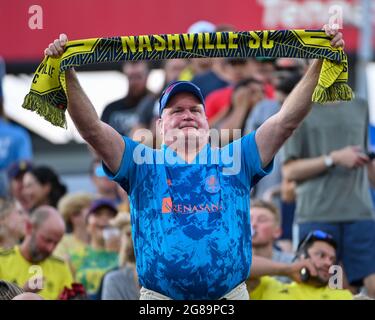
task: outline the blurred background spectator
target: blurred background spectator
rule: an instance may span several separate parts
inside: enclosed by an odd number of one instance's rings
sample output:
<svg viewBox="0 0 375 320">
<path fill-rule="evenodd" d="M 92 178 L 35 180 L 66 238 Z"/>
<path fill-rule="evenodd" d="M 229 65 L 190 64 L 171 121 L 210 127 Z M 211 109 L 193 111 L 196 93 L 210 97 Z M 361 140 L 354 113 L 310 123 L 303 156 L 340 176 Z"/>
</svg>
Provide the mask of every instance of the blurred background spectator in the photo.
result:
<svg viewBox="0 0 375 320">
<path fill-rule="evenodd" d="M 73 275 L 75 275 L 77 269 L 81 258 L 85 255 L 85 250 L 88 245 L 90 240 L 86 225 L 87 215 L 90 207 L 94 198 L 92 194 L 80 192 L 82 193 L 71 193 L 64 196 L 58 201 L 58 210 L 65 222 L 66 228 L 66 232 L 54 252 L 55 255 L 69 263 Z"/>
<path fill-rule="evenodd" d="M 56 208 L 59 200 L 67 191 L 66 186 L 60 182 L 60 178 L 59 177 L 52 168 L 45 166 L 40 166 L 38 167 L 33 167 L 30 171 L 26 172 L 23 178 L 23 196 L 25 203 L 25 209 L 30 212 L 39 206 L 44 205 L 49 205 Z"/>
<path fill-rule="evenodd" d="M 9 249 L 16 245 L 18 245 L 25 235 L 26 224 L 27 214 L 22 207 L 16 200 L 8 198 L 0 198 L 0 249 Z"/>
<path fill-rule="evenodd" d="M 33 211 L 26 223 L 26 232 L 25 237 L 21 244 L 0 252 L 0 279 L 12 282 L 23 288 L 25 291 L 37 293 L 46 299 L 57 299 L 65 286 L 70 287 L 73 281 L 71 273 L 67 264 L 62 260 L 52 256 L 53 251 L 63 236 L 65 228 L 64 222 L 57 210 L 52 207 L 46 206 L 41 206 Z M 28 272 L 33 269 L 33 272 Z"/>
<path fill-rule="evenodd" d="M 138 282 L 138 278 L 135 263 L 134 249 L 131 235 L 130 214 L 123 212 L 118 214 L 118 216 L 111 220 L 111 225 L 121 230 L 121 245 L 119 255 L 119 267 L 114 270 L 107 273 L 103 278 L 101 297 L 102 300 L 138 300 L 140 295 L 140 288 Z"/>
<path fill-rule="evenodd" d="M 90 299 L 96 300 L 99 299 L 98 292 L 103 275 L 109 270 L 118 266 L 118 254 L 120 239 L 120 233 L 115 231 L 111 233 L 109 221 L 116 216 L 118 211 L 112 200 L 102 198 L 93 201 L 89 209 L 87 219 L 87 229 L 90 239 L 89 246 L 86 247 L 83 255 L 75 256 L 74 252 L 70 255 L 79 262 L 76 271 L 76 280 L 84 285 Z"/>
</svg>

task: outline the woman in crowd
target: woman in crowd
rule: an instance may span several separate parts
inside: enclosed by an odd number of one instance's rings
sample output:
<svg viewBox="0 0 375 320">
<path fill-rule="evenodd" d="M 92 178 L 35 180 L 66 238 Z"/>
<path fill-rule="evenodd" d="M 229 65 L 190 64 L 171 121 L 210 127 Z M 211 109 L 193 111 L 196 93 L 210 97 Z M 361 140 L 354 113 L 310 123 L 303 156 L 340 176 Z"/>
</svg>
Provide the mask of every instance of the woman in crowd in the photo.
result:
<svg viewBox="0 0 375 320">
<path fill-rule="evenodd" d="M 26 224 L 26 214 L 19 203 L 14 200 L 6 198 L 0 198 L 0 249 L 11 249 L 14 245 L 19 244 L 20 240 L 24 237 Z"/>
<path fill-rule="evenodd" d="M 66 192 L 66 186 L 60 182 L 58 175 L 50 168 L 46 166 L 40 166 L 34 168 L 25 174 L 23 180 L 23 193 L 25 201 L 25 209 L 30 212 L 36 208 L 42 205 L 48 205 L 52 206 L 56 208 L 59 200 Z"/>
<path fill-rule="evenodd" d="M 89 193 L 80 192 L 65 195 L 60 200 L 58 204 L 58 210 L 63 217 L 66 225 L 66 233 L 56 248 L 54 254 L 68 262 L 71 268 L 73 274 L 74 276 L 80 260 L 83 256 L 86 248 L 89 243 L 89 235 L 86 228 L 86 218 L 91 204 L 94 199 L 93 195 Z"/>
</svg>

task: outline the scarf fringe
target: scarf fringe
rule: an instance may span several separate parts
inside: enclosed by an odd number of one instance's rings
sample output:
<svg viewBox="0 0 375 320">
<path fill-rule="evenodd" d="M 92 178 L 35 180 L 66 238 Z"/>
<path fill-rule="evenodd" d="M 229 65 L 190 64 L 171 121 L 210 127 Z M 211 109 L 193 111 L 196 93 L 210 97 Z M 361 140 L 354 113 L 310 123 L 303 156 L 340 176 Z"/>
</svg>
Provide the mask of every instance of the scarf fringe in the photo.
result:
<svg viewBox="0 0 375 320">
<path fill-rule="evenodd" d="M 322 86 L 318 84 L 315 89 L 312 96 L 312 101 L 322 104 L 329 102 L 342 101 L 349 101 L 354 98 L 354 94 L 352 90 L 347 83 L 335 83 L 327 88 Z"/>
<path fill-rule="evenodd" d="M 57 108 L 58 107 L 53 107 L 53 104 L 49 103 L 44 99 L 40 96 L 31 92 L 26 95 L 22 107 L 30 111 L 34 111 L 40 116 L 54 125 L 66 129 L 67 127 L 66 119 L 65 114 L 65 110 Z"/>
</svg>

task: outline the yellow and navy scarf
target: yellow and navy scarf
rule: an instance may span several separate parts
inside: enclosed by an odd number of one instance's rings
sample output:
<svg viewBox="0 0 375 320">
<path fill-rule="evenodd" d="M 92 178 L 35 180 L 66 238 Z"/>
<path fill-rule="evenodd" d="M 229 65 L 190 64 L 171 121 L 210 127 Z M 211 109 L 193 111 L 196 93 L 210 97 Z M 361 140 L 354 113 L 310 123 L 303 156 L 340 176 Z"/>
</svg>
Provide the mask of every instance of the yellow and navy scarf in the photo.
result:
<svg viewBox="0 0 375 320">
<path fill-rule="evenodd" d="M 66 127 L 65 112 L 67 108 L 67 100 L 65 80 L 65 70 L 82 65 L 130 60 L 154 60 L 180 58 L 232 57 L 236 58 L 259 57 L 283 57 L 315 59 L 324 59 L 322 68 L 317 86 L 313 94 L 312 101 L 321 103 L 340 100 L 351 100 L 353 96 L 351 88 L 347 85 L 348 75 L 347 57 L 342 49 L 333 48 L 330 44 L 331 38 L 321 30 L 274 30 L 270 31 L 226 32 L 206 33 L 129 36 L 106 38 L 98 38 L 69 41 L 62 56 L 58 58 L 45 57 L 35 72 L 30 91 L 26 96 L 23 104 L 23 108 L 35 111 L 55 126 Z"/>
</svg>

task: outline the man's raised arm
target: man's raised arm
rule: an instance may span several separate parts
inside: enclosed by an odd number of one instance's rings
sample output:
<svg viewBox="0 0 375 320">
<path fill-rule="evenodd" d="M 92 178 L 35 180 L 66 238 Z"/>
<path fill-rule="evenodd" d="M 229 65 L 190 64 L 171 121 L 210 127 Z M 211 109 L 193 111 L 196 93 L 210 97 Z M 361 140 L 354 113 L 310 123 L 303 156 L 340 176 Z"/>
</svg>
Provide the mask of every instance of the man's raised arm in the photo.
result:
<svg viewBox="0 0 375 320">
<path fill-rule="evenodd" d="M 84 140 L 91 146 L 114 174 L 120 166 L 123 153 L 125 149 L 125 144 L 120 134 L 111 127 L 100 120 L 93 105 L 81 87 L 78 80 L 75 72 L 72 68 L 65 72 L 66 80 L 68 103 L 68 111 L 77 129 Z M 52 58 L 56 58 L 62 55 L 65 46 L 68 40 L 66 34 L 61 34 L 59 38 L 49 45 L 45 50 L 45 54 Z"/>
<path fill-rule="evenodd" d="M 276 114 L 265 121 L 261 127 L 256 131 L 256 141 L 262 162 L 263 167 L 267 166 L 280 148 L 287 139 L 299 125 L 311 109 L 312 99 L 312 95 L 318 81 L 322 64 L 322 60 L 315 60 L 312 64 L 302 79 L 289 95 L 282 106 L 281 110 Z M 337 29 L 333 29 L 325 24 L 324 29 L 327 35 L 332 36 L 331 45 L 334 47 L 344 47 L 344 41 L 341 34 Z"/>
</svg>

